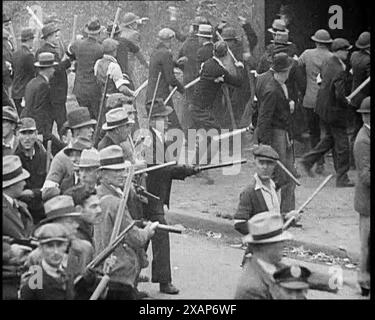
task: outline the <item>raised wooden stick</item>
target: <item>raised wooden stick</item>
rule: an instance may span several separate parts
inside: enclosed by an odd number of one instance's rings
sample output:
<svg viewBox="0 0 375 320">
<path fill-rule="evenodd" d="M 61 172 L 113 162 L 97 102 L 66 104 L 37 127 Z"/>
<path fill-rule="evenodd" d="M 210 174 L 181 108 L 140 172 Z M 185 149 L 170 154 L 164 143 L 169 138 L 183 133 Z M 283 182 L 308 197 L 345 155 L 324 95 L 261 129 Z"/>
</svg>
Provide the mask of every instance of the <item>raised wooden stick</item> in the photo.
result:
<svg viewBox="0 0 375 320">
<path fill-rule="evenodd" d="M 141 84 L 134 92 L 134 98 L 136 98 L 139 94 L 141 91 L 142 90 L 146 87 L 147 87 L 148 83 L 148 80 L 147 80 Z"/>
<path fill-rule="evenodd" d="M 52 140 L 48 140 L 47 142 L 46 159 L 46 173 L 48 174 L 50 168 L 51 160 L 52 157 L 51 156 Z"/>
<path fill-rule="evenodd" d="M 187 89 L 194 85 L 200 81 L 200 77 L 199 77 L 195 79 L 184 86 L 184 89 Z M 164 104 L 168 104 L 167 103 L 171 98 L 177 90 L 177 86 L 175 87 L 174 87 L 166 99 L 165 98 Z"/>
<path fill-rule="evenodd" d="M 277 162 L 277 163 L 280 167 L 294 182 L 296 184 L 299 186 L 302 184 L 297 180 L 297 179 L 283 164 L 280 160 L 275 161 Z"/>
<path fill-rule="evenodd" d="M 226 104 L 230 114 L 232 124 L 232 128 L 235 129 L 237 129 L 237 125 L 234 117 L 233 110 L 230 98 L 228 86 L 225 84 L 222 85 L 222 89 L 226 102 Z"/>
<path fill-rule="evenodd" d="M 73 43 L 76 39 L 76 33 L 77 23 L 78 15 L 74 15 L 73 22 L 73 27 L 72 32 L 71 43 Z"/>
<path fill-rule="evenodd" d="M 350 100 L 360 92 L 370 81 L 370 76 L 362 83 L 347 97 L 345 97 L 349 100 Z"/>
<path fill-rule="evenodd" d="M 122 8 L 118 7 L 116 13 L 115 18 L 113 24 L 111 33 L 110 38 L 113 38 L 115 33 L 116 27 L 119 17 L 119 16 L 121 9 Z"/>
<path fill-rule="evenodd" d="M 153 95 L 150 108 L 148 117 L 148 121 L 147 123 L 151 122 L 150 121 L 151 116 L 152 112 L 152 111 L 156 97 L 157 92 L 161 76 L 161 72 L 159 72 L 158 75 L 157 80 L 153 94 Z"/>
<path fill-rule="evenodd" d="M 157 165 L 136 171 L 135 171 L 134 175 L 139 174 L 145 173 L 151 171 L 157 170 L 162 168 L 174 165 L 178 164 L 177 163 L 177 161 L 173 161 L 165 163 L 158 165 Z"/>
<path fill-rule="evenodd" d="M 323 188 L 333 176 L 333 174 L 331 174 L 323 181 L 309 198 L 298 208 L 297 212 L 300 213 L 313 199 Z M 295 218 L 296 217 L 292 217 L 288 220 L 287 220 L 283 226 L 283 228 L 284 230 L 288 228 L 288 227 Z"/>
</svg>

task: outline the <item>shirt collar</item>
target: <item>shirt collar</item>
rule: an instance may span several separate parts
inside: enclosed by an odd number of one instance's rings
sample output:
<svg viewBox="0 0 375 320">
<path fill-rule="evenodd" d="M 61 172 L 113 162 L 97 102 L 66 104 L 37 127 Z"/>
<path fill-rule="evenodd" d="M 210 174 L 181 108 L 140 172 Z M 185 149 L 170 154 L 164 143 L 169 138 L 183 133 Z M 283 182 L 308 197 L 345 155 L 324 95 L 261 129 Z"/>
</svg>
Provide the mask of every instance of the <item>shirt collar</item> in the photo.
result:
<svg viewBox="0 0 375 320">
<path fill-rule="evenodd" d="M 366 124 L 363 125 L 368 128 L 370 131 L 370 125 Z"/>
<path fill-rule="evenodd" d="M 264 189 L 269 190 L 269 188 L 265 186 L 259 177 L 257 173 L 254 174 L 255 181 L 255 185 L 254 189 L 256 190 L 260 189 Z M 273 180 L 271 178 L 270 180 L 270 185 L 273 190 L 274 188 L 275 190 L 276 186 Z"/>
<path fill-rule="evenodd" d="M 62 273 L 65 273 L 65 269 L 67 260 L 67 255 L 64 255 L 64 258 L 62 262 L 58 268 L 56 268 L 48 264 L 45 260 L 44 258 L 42 261 L 42 266 L 45 272 L 49 275 L 54 278 L 60 278 Z"/>
<path fill-rule="evenodd" d="M 117 59 L 114 57 L 110 55 L 106 54 L 104 54 L 103 57 L 104 58 L 109 60 L 115 63 L 118 63 Z"/>
<path fill-rule="evenodd" d="M 3 194 L 4 196 L 11 205 L 12 207 L 14 204 L 14 199 L 12 198 L 8 195 L 4 193 Z"/>
<path fill-rule="evenodd" d="M 39 74 L 41 77 L 45 79 L 48 84 L 49 82 L 49 81 L 48 77 L 42 74 Z"/>
</svg>

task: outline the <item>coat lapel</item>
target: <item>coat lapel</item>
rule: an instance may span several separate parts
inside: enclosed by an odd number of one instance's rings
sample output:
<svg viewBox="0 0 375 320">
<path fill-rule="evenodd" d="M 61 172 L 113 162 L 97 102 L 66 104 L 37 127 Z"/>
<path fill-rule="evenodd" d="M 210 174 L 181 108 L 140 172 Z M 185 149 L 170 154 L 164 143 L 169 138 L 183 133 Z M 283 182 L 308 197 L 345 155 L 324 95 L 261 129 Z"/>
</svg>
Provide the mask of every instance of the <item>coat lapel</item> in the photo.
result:
<svg viewBox="0 0 375 320">
<path fill-rule="evenodd" d="M 21 220 L 18 215 L 19 213 L 9 202 L 3 195 L 3 217 L 4 219 L 8 219 L 17 229 L 17 232 L 23 234 L 24 226 Z"/>
</svg>

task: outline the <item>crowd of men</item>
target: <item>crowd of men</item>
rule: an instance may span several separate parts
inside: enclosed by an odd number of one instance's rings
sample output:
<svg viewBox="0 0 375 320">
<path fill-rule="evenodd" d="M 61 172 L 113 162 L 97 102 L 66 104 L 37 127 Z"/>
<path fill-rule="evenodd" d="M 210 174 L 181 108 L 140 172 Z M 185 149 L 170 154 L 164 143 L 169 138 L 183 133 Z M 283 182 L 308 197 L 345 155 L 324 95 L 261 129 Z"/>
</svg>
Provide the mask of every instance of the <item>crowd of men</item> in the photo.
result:
<svg viewBox="0 0 375 320">
<path fill-rule="evenodd" d="M 252 55 L 258 39 L 249 21 L 241 16 L 238 21 L 244 32 L 244 42 L 236 33 L 236 27 L 223 20 L 215 27 L 202 15 L 195 18 L 187 35 L 182 34 L 173 23 L 158 32 L 158 43 L 147 62 L 140 49 L 140 33 L 136 28 L 144 19 L 127 12 L 120 23 L 103 27 L 98 19 L 92 19 L 86 24 L 81 36 L 61 51 L 60 26 L 53 22 L 45 22 L 41 32 L 42 46 L 33 48 L 35 31 L 27 27 L 21 30 L 21 45 L 16 51 L 8 27 L 12 20 L 3 14 L 3 299 L 89 299 L 105 276 L 111 276 L 106 288 L 97 296 L 101 299 L 142 299 L 148 293 L 137 291 L 139 281 L 149 281 L 140 273 L 149 263 L 147 248 L 152 243 L 152 282 L 159 283 L 161 293 L 176 294 L 180 291 L 172 284 L 169 233 L 159 227 L 166 224 L 164 206 L 169 206 L 172 180 L 200 174 L 197 166 L 173 164 L 152 170 L 153 166 L 176 160 L 175 155 L 167 153 L 166 131 L 171 128 L 186 129 L 235 128 L 251 109 L 249 118 L 258 147 L 254 149 L 256 172 L 251 183 L 241 194 L 234 224 L 248 246 L 242 265 L 243 271 L 236 293 L 238 299 L 280 299 L 305 298 L 307 287 L 324 289 L 323 280 L 305 268 L 280 265 L 282 244 L 293 236 L 282 229 L 283 223 L 291 218 L 298 224 L 299 213 L 295 209 L 295 183 L 275 162 L 280 161 L 297 178 L 293 141 L 308 133 L 311 150 L 303 156 L 301 164 L 311 177 L 314 164 L 316 174 L 324 174 L 325 155 L 332 150 L 337 187 L 352 187 L 347 174 L 352 163 L 358 172 L 355 206 L 360 215 L 361 255 L 361 272 L 359 282 L 364 296 L 370 292 L 369 266 L 370 132 L 369 84 L 352 99 L 345 98 L 370 76 L 370 33 L 362 33 L 354 45 L 359 49 L 349 57 L 350 43 L 343 38 L 331 39 L 328 30 L 319 29 L 311 38 L 317 47 L 304 51 L 298 58 L 296 47 L 290 40 L 285 18 L 276 19 L 270 29 L 274 39 L 258 62 Z M 133 136 L 139 122 L 135 99 L 139 81 L 134 71 L 134 56 L 149 71 L 145 105 L 148 114 L 151 143 Z M 119 230 L 129 229 L 120 246 L 93 268 L 86 268 L 91 261 L 112 244 L 117 215 L 124 211 Z M 73 92 L 78 105 L 67 113 L 66 107 L 68 88 L 67 72 L 75 71 Z M 172 88 L 185 96 L 180 119 L 170 96 Z M 30 285 L 37 270 L 40 266 L 44 287 L 35 289 Z M 217 151 L 209 138 L 205 147 L 209 164 Z M 171 51 L 173 39 L 183 42 L 176 61 Z M 304 130 L 295 117 L 296 111 L 304 113 Z M 183 83 L 176 78 L 174 68 L 183 70 Z M 194 87 L 184 87 L 200 76 Z M 206 174 L 207 183 L 215 182 Z M 54 121 L 57 126 L 57 134 L 53 132 Z M 125 189 L 129 178 L 133 182 Z"/>
</svg>

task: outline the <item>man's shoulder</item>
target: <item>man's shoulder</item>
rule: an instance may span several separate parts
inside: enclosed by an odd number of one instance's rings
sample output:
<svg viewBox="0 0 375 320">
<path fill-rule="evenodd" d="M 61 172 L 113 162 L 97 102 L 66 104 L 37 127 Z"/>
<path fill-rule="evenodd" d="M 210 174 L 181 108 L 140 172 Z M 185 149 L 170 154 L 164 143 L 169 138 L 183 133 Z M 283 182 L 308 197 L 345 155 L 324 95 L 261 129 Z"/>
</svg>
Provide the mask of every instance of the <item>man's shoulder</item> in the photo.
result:
<svg viewBox="0 0 375 320">
<path fill-rule="evenodd" d="M 255 189 L 256 181 L 254 177 L 251 177 L 249 184 L 245 187 L 243 188 L 241 193 L 245 195 L 250 195 Z"/>
</svg>

